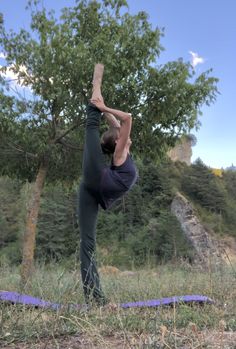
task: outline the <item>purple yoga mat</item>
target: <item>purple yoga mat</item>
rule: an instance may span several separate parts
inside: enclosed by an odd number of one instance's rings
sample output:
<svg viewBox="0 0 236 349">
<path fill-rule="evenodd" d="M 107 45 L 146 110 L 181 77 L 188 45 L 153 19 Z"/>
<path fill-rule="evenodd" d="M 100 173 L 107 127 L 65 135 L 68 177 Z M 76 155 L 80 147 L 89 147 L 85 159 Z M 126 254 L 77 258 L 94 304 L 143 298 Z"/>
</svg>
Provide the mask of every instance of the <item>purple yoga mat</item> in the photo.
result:
<svg viewBox="0 0 236 349">
<path fill-rule="evenodd" d="M 0 301 L 11 302 L 9 303 L 18 304 L 27 305 L 35 307 L 57 309 L 61 307 L 61 305 L 56 303 L 53 303 L 42 300 L 42 299 L 30 296 L 31 295 L 20 294 L 16 292 L 6 291 L 0 291 Z"/>
<path fill-rule="evenodd" d="M 211 304 L 215 302 L 206 296 L 200 295 L 185 295 L 183 296 L 177 296 L 150 300 L 134 302 L 122 303 L 119 306 L 122 308 L 147 307 L 157 307 L 167 305 L 171 305 L 184 303 L 188 304 L 194 303 L 198 303 L 200 304 L 207 303 Z M 77 304 L 70 304 L 64 305 L 45 301 L 39 298 L 33 297 L 29 295 L 21 294 L 16 292 L 4 291 L 0 291 L 0 301 L 15 304 L 19 304 L 43 308 L 49 308 L 55 310 L 63 308 L 68 308 L 79 309 L 84 306 Z"/>
<path fill-rule="evenodd" d="M 172 305 L 182 303 L 198 303 L 202 304 L 203 303 L 207 303 L 211 304 L 214 303 L 213 300 L 205 296 L 199 295 L 185 295 L 183 296 L 177 296 L 158 299 L 157 299 L 135 302 L 123 303 L 119 305 L 123 308 L 142 307 L 155 307 L 167 305 Z"/>
</svg>

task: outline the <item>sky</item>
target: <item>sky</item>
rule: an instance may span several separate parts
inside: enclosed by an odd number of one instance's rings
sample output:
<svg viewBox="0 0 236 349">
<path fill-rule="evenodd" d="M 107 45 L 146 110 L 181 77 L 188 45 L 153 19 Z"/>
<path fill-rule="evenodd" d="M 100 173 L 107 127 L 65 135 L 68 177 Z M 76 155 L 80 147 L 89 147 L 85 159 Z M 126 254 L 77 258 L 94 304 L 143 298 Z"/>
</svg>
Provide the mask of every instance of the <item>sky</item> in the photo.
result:
<svg viewBox="0 0 236 349">
<path fill-rule="evenodd" d="M 200 131 L 191 131 L 197 138 L 197 143 L 193 148 L 192 162 L 199 157 L 207 165 L 214 168 L 226 168 L 232 164 L 236 165 L 236 87 L 235 83 L 236 75 L 236 0 L 128 0 L 129 11 L 132 15 L 140 11 L 148 12 L 150 22 L 154 28 L 164 28 L 164 35 L 161 39 L 161 44 L 165 49 L 158 59 L 157 64 L 164 64 L 182 57 L 186 61 L 190 61 L 194 67 L 197 75 L 209 69 L 213 69 L 212 76 L 219 78 L 218 88 L 220 93 L 216 102 L 209 107 L 203 106 L 202 111 L 203 115 L 199 117 L 201 124 Z M 16 32 L 21 28 L 29 29 L 30 14 L 25 8 L 28 0 L 0 0 L 0 11 L 4 16 L 4 21 L 7 29 L 13 28 Z M 75 0 L 41 0 L 45 7 L 49 9 L 54 9 L 58 15 L 62 7 L 75 5 Z M 0 65 L 4 63 L 4 58 L 0 51 Z"/>
</svg>

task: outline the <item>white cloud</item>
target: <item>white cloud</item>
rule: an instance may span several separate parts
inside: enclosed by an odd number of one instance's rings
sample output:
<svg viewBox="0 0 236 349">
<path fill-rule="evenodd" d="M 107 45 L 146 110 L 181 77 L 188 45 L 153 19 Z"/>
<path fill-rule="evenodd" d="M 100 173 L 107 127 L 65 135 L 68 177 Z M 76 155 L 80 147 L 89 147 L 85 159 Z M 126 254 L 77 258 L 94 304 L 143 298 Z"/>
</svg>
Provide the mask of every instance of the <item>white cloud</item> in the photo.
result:
<svg viewBox="0 0 236 349">
<path fill-rule="evenodd" d="M 0 74 L 4 76 L 7 80 L 17 80 L 18 78 L 17 74 L 14 73 L 11 69 L 11 67 L 7 67 L 6 70 L 7 71 L 2 72 L 4 71 L 0 71 Z M 0 69 L 4 67 L 0 65 Z"/>
<path fill-rule="evenodd" d="M 6 55 L 2 52 L 0 52 L 0 58 L 5 59 L 6 57 Z"/>
<path fill-rule="evenodd" d="M 0 65 L 0 76 L 3 76 L 8 82 L 12 88 L 12 89 L 16 91 L 21 92 L 31 93 L 31 87 L 30 85 L 26 86 L 23 86 L 21 82 L 22 79 L 20 78 L 19 77 L 18 73 L 15 73 L 13 67 L 14 69 L 14 65 L 4 66 Z M 21 74 L 22 72 L 26 74 L 27 76 L 27 71 L 25 66 L 21 64 L 20 69 Z"/>
<path fill-rule="evenodd" d="M 13 67 L 14 69 L 14 65 L 7 66 L 7 67 L 0 65 L 0 75 L 4 76 L 7 80 L 14 81 L 16 84 L 21 85 L 19 75 L 18 77 L 18 73 L 15 73 Z M 19 72 L 23 72 L 23 73 L 27 74 L 27 71 L 25 66 L 23 65 L 21 65 L 19 71 Z M 1 69 L 4 68 L 3 70 Z M 5 69 L 6 67 L 6 71 Z"/>
<path fill-rule="evenodd" d="M 192 57 L 191 61 L 191 65 L 193 66 L 194 69 L 198 64 L 201 64 L 205 62 L 204 58 L 199 56 L 198 54 L 192 51 L 189 51 L 189 53 L 190 53 Z"/>
</svg>

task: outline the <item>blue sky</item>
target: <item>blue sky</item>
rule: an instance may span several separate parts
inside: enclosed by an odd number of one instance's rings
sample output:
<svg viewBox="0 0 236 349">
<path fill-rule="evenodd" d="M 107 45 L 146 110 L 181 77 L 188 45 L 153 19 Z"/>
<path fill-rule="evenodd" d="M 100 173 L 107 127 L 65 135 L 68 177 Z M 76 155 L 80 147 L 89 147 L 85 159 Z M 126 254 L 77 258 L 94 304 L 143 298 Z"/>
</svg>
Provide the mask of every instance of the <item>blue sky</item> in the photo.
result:
<svg viewBox="0 0 236 349">
<path fill-rule="evenodd" d="M 186 61 L 191 61 L 192 57 L 190 50 L 202 58 L 203 62 L 196 65 L 195 69 L 198 74 L 212 68 L 212 75 L 220 79 L 218 86 L 220 93 L 215 104 L 202 109 L 203 114 L 200 118 L 202 125 L 198 132 L 193 131 L 197 138 L 197 144 L 193 149 L 192 161 L 199 157 L 209 166 L 217 168 L 226 167 L 236 163 L 236 90 L 235 82 L 236 76 L 236 22 L 235 18 L 236 10 L 236 0 L 230 0 L 132 0 L 128 0 L 129 11 L 133 14 L 141 10 L 147 12 L 153 27 L 165 28 L 165 36 L 161 39 L 161 43 L 165 50 L 161 55 L 158 64 L 163 64 L 181 57 Z M 12 28 L 16 30 L 22 27 L 28 29 L 30 18 L 29 12 L 24 9 L 28 0 L 0 0 L 0 10 L 4 15 L 5 23 L 8 29 Z M 48 8 L 53 8 L 58 14 L 61 7 L 73 6 L 75 0 L 42 0 L 43 4 Z M 4 59 L 0 58 L 1 65 Z"/>
</svg>

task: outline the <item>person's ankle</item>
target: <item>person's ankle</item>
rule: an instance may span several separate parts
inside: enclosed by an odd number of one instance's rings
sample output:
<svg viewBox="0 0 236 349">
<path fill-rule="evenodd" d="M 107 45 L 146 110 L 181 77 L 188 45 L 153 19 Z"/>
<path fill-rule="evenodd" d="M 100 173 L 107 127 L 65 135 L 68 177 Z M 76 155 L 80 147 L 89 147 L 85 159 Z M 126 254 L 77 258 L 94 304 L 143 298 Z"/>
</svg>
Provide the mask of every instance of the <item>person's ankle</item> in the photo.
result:
<svg viewBox="0 0 236 349">
<path fill-rule="evenodd" d="M 102 307 L 109 303 L 110 301 L 109 299 L 104 296 L 102 296 L 98 298 L 94 297 L 96 298 L 94 299 L 96 303 L 97 306 Z"/>
</svg>

